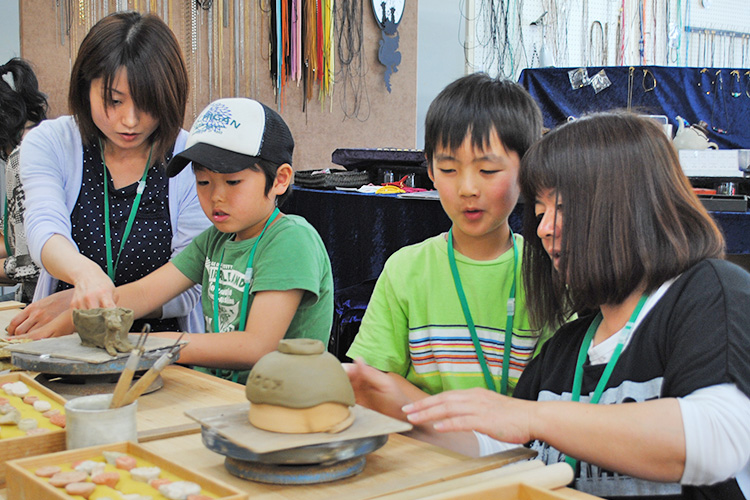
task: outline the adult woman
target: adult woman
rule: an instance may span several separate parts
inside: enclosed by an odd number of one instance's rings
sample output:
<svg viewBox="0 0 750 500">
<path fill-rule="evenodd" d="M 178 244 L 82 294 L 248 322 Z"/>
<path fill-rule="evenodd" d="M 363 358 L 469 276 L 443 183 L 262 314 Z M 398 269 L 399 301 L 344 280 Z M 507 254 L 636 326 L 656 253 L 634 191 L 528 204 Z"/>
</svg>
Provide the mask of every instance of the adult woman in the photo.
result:
<svg viewBox="0 0 750 500">
<path fill-rule="evenodd" d="M 668 138 L 651 121 L 627 113 L 597 114 L 560 127 L 531 148 L 522 161 L 521 181 L 524 198 L 535 202 L 527 212 L 524 271 L 532 316 L 538 324 L 551 324 L 567 309 L 577 312 L 580 318 L 560 328 L 522 375 L 512 399 L 480 390 L 449 392 L 405 406 L 409 421 L 441 431 L 475 430 L 507 442 L 530 443 L 548 463 L 565 460 L 576 467 L 577 487 L 603 496 L 677 494 L 690 498 L 746 498 L 749 492 L 750 425 L 750 339 L 746 330 L 750 320 L 750 274 L 720 258 L 724 250 L 721 234 L 692 191 Z M 625 475 L 614 480 L 609 470 Z"/>
<path fill-rule="evenodd" d="M 26 230 L 32 257 L 45 266 L 37 287 L 35 301 L 58 291 L 39 306 L 32 305 L 10 324 L 9 332 L 23 334 L 47 322 L 70 305 L 74 308 L 113 307 L 114 286 L 134 281 L 159 267 L 210 224 L 199 207 L 193 175 L 189 170 L 170 180 L 159 166 L 184 147 L 187 134 L 182 128 L 189 80 L 178 44 L 170 29 L 157 16 L 126 12 L 112 14 L 99 21 L 84 38 L 72 70 L 68 100 L 72 115 L 45 122 L 27 136 L 22 148 L 22 181 L 27 194 Z M 148 321 L 154 330 L 202 330 L 196 308 L 200 293 L 193 288 L 151 314 Z M 32 336 L 47 336 L 42 326 Z"/>
<path fill-rule="evenodd" d="M 20 183 L 19 171 L 20 167 L 20 151 L 18 147 L 26 132 L 46 118 L 48 107 L 47 98 L 39 89 L 36 75 L 28 62 L 19 58 L 13 58 L 0 67 L 0 164 L 7 161 L 4 170 L 4 197 L 3 228 L 4 244 L 0 249 L 0 256 L 5 257 L 3 268 L 0 275 L 20 285 L 15 296 L 19 300 L 29 303 L 33 295 L 40 269 L 33 263 L 28 253 L 23 225 L 24 200 L 25 196 Z"/>
</svg>

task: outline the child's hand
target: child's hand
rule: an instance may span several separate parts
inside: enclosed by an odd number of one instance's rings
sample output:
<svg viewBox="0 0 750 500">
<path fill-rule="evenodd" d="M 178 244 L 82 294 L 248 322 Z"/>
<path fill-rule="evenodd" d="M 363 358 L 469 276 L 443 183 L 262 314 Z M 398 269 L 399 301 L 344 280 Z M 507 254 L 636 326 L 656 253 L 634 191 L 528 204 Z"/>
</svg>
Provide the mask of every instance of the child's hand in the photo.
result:
<svg viewBox="0 0 750 500">
<path fill-rule="evenodd" d="M 405 420 L 405 415 L 400 407 L 413 401 L 402 390 L 396 379 L 397 375 L 382 372 L 368 365 L 361 359 L 356 359 L 353 364 L 343 364 L 354 390 L 357 404 L 401 420 Z"/>
<path fill-rule="evenodd" d="M 416 425 L 433 424 L 433 428 L 439 432 L 466 431 L 477 431 L 504 442 L 521 444 L 534 439 L 530 432 L 532 406 L 536 403 L 504 396 L 489 390 L 476 388 L 472 389 L 447 391 L 415 402 L 404 407 L 408 421 Z"/>
</svg>

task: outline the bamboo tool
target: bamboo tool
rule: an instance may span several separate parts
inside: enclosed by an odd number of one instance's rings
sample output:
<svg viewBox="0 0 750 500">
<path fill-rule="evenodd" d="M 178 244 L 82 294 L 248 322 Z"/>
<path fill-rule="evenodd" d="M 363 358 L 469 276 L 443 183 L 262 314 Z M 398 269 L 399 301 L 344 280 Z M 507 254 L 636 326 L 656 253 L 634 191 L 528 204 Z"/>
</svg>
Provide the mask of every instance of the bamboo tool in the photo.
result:
<svg viewBox="0 0 750 500">
<path fill-rule="evenodd" d="M 150 325 L 146 322 L 135 346 L 131 351 L 129 358 L 117 382 L 110 405 L 110 409 L 119 408 L 122 404 L 123 399 L 129 388 L 142 355 L 144 351 L 146 340 L 150 331 Z"/>
<path fill-rule="evenodd" d="M 128 405 L 135 401 L 151 384 L 165 367 L 173 361 L 175 355 L 180 351 L 183 346 L 179 342 L 186 333 L 183 332 L 169 351 L 162 355 L 142 377 L 128 390 L 120 404 L 122 406 Z"/>
</svg>

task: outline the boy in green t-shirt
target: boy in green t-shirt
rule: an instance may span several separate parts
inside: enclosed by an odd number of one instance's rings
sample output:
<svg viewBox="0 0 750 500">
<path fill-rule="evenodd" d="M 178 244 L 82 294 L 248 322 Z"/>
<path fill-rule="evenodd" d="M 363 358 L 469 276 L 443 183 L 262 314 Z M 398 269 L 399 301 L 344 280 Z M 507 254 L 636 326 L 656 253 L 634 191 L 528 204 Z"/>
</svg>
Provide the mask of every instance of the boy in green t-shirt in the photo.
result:
<svg viewBox="0 0 750 500">
<path fill-rule="evenodd" d="M 203 211 L 213 224 L 168 263 L 141 279 L 115 289 L 116 305 L 133 309 L 136 317 L 158 317 L 163 304 L 197 283 L 202 285 L 202 307 L 208 334 L 189 334 L 184 337 L 190 342 L 180 352 L 180 363 L 206 367 L 217 376 L 244 383 L 249 369 L 265 354 L 275 350 L 281 338 L 316 338 L 328 344 L 333 316 L 333 285 L 330 261 L 323 243 L 315 229 L 299 216 L 281 214 L 278 209 L 288 196 L 293 179 L 292 158 L 294 143 L 290 130 L 277 113 L 259 102 L 244 97 L 215 100 L 204 109 L 193 124 L 184 150 L 168 163 L 167 174 L 174 177 L 191 161 L 195 172 L 198 197 Z M 177 338 L 177 332 L 158 332 L 150 335 Z M 58 334 L 72 329 L 72 323 L 55 329 Z"/>
<path fill-rule="evenodd" d="M 445 390 L 483 387 L 510 395 L 521 373 L 533 355 L 543 333 L 530 327 L 521 275 L 522 237 L 513 234 L 507 219 L 519 200 L 518 174 L 522 155 L 541 134 L 542 118 L 537 104 L 521 86 L 508 80 L 493 79 L 483 73 L 463 77 L 446 87 L 431 104 L 426 117 L 425 148 L 429 175 L 439 193 L 442 207 L 453 222 L 450 232 L 398 250 L 387 261 L 369 303 L 359 331 L 347 354 L 358 362 L 347 367 L 360 404 L 405 420 L 401 405 Z M 372 367 L 386 373 L 390 380 L 383 379 Z"/>
</svg>

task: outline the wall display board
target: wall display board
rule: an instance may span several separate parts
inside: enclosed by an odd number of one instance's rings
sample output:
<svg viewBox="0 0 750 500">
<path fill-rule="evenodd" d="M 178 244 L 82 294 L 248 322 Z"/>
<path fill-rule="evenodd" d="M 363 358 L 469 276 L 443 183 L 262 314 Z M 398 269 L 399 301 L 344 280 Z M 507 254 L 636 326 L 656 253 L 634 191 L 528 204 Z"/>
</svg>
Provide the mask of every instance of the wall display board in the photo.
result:
<svg viewBox="0 0 750 500">
<path fill-rule="evenodd" d="M 527 0 L 517 2 L 507 0 L 466 0 L 465 26 L 467 67 L 472 71 L 481 70 L 517 79 L 522 69 L 539 67 L 624 66 L 647 65 L 740 68 L 750 68 L 750 8 L 746 0 Z"/>
<path fill-rule="evenodd" d="M 402 58 L 397 72 L 391 76 L 391 93 L 383 83 L 384 67 L 378 62 L 378 44 L 381 34 L 368 0 L 190 0 L 20 0 L 21 54 L 32 63 L 39 77 L 41 89 L 49 95 L 52 118 L 67 113 L 67 91 L 70 71 L 79 45 L 90 28 L 105 15 L 120 10 L 133 10 L 157 14 L 170 26 L 180 43 L 192 82 L 184 126 L 187 130 L 201 109 L 214 99 L 238 96 L 252 97 L 278 110 L 288 123 L 296 142 L 294 166 L 297 171 L 331 167 L 330 154 L 337 148 L 388 147 L 411 148 L 415 146 L 416 115 L 413 109 L 416 95 L 417 2 L 406 2 L 400 26 L 399 50 Z M 312 47 L 311 39 L 316 41 L 314 50 L 306 52 L 299 47 Z"/>
</svg>

